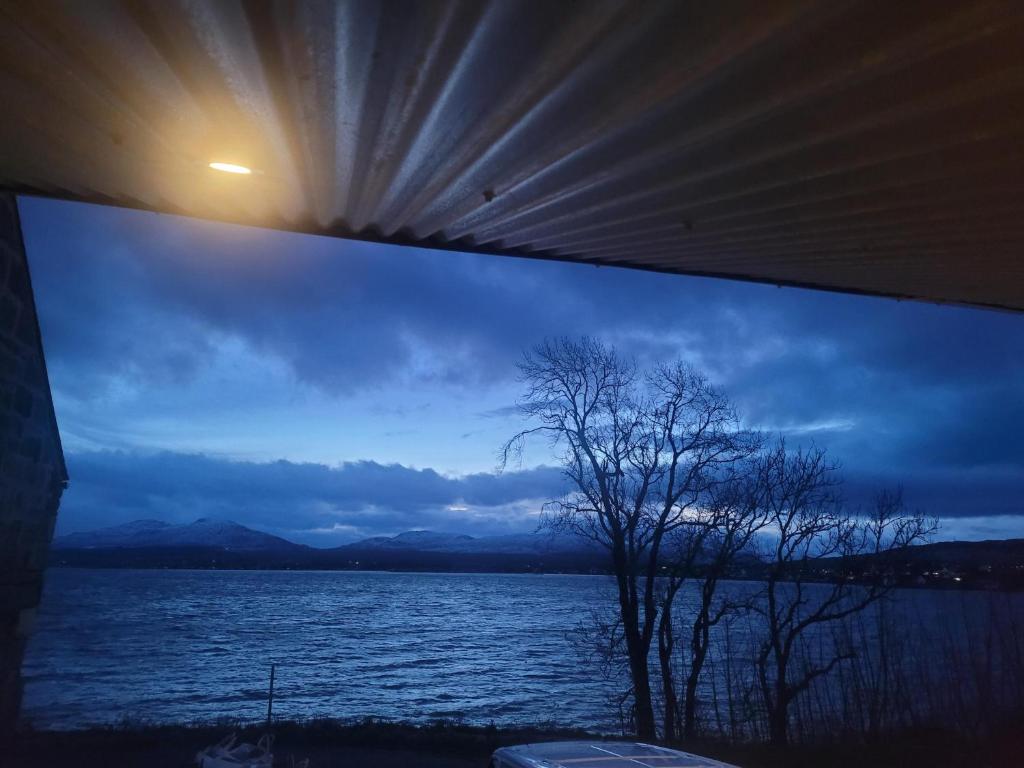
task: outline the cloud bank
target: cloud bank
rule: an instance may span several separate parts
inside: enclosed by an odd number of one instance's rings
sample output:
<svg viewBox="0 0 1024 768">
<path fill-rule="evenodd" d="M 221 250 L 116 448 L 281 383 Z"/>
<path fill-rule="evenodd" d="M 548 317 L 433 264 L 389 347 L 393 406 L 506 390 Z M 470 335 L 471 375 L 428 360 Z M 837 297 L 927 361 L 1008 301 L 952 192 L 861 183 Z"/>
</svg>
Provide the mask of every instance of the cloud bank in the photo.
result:
<svg viewBox="0 0 1024 768">
<path fill-rule="evenodd" d="M 435 471 L 363 461 L 330 467 L 320 464 L 280 461 L 265 463 L 234 461 L 193 454 L 160 453 L 147 455 L 118 452 L 71 454 L 69 464 L 75 485 L 64 512 L 75 517 L 81 530 L 139 519 L 154 519 L 183 523 L 202 517 L 231 519 L 305 543 L 326 545 L 381 534 L 393 534 L 412 529 L 455 530 L 481 535 L 535 530 L 542 501 L 564 494 L 565 482 L 559 469 L 545 466 L 505 473 L 480 473 L 457 477 L 445 476 Z"/>
</svg>

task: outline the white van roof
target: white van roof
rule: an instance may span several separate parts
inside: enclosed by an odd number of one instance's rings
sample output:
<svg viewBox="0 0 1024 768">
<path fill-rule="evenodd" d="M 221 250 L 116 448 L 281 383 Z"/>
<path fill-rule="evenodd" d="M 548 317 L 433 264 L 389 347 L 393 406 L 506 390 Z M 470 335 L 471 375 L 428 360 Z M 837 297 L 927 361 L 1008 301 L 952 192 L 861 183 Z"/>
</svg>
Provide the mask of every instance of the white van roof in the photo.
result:
<svg viewBox="0 0 1024 768">
<path fill-rule="evenodd" d="M 530 744 L 498 749 L 494 752 L 495 764 L 500 768 L 510 767 L 519 768 L 636 768 L 641 765 L 650 768 L 730 768 L 727 764 L 694 754 L 642 743 L 573 741 Z"/>
</svg>

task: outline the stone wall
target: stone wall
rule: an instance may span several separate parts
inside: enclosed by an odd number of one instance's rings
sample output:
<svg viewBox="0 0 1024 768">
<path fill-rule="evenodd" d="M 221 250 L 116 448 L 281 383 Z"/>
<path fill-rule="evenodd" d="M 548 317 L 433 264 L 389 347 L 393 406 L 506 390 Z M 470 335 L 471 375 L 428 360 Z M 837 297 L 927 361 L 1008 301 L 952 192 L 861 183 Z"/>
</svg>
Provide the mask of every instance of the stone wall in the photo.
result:
<svg viewBox="0 0 1024 768">
<path fill-rule="evenodd" d="M 15 727 L 21 698 L 20 668 L 26 641 L 41 594 L 43 571 L 61 494 L 66 483 L 66 472 L 56 425 L 16 203 L 14 195 L 0 192 L 0 733 Z"/>
</svg>

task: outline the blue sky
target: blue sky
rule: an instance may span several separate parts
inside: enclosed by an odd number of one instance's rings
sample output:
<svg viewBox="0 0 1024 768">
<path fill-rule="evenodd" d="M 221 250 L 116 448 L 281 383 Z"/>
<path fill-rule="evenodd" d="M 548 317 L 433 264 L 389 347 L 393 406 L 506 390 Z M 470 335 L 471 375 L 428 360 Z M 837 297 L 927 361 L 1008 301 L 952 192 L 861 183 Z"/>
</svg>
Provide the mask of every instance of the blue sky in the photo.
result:
<svg viewBox="0 0 1024 768">
<path fill-rule="evenodd" d="M 183 523 L 205 515 L 226 518 L 318 546 L 421 527 L 486 535 L 534 529 L 542 501 L 558 493 L 562 483 L 543 444 L 534 446 L 517 469 L 496 474 L 497 448 L 521 425 L 513 407 L 520 390 L 514 365 L 522 351 L 548 336 L 592 334 L 635 356 L 641 365 L 681 356 L 702 369 L 734 399 L 747 426 L 782 432 L 792 444 L 816 442 L 842 463 L 849 498 L 855 502 L 877 487 L 903 484 L 908 503 L 942 519 L 940 538 L 993 538 L 1024 535 L 1024 316 L 893 300 L 549 262 L 412 249 L 252 229 L 119 209 L 23 198 L 20 207 L 55 402 L 71 478 L 59 515 L 58 534 L 149 517 Z"/>
</svg>

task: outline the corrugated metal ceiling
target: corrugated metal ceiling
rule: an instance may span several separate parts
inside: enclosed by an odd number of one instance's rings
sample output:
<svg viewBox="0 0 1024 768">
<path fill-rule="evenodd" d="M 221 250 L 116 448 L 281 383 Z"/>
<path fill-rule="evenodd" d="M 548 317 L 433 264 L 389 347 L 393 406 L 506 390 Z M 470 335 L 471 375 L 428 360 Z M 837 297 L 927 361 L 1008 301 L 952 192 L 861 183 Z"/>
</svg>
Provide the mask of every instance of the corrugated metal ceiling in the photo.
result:
<svg viewBox="0 0 1024 768">
<path fill-rule="evenodd" d="M 0 4 L 0 184 L 22 191 L 317 233 L 748 279 L 1024 310 L 1024 4 L 1016 2 L 540 2 L 186 2 L 36 2 Z M 210 160 L 236 161 L 258 170 L 252 177 L 234 177 L 207 169 Z"/>
</svg>

